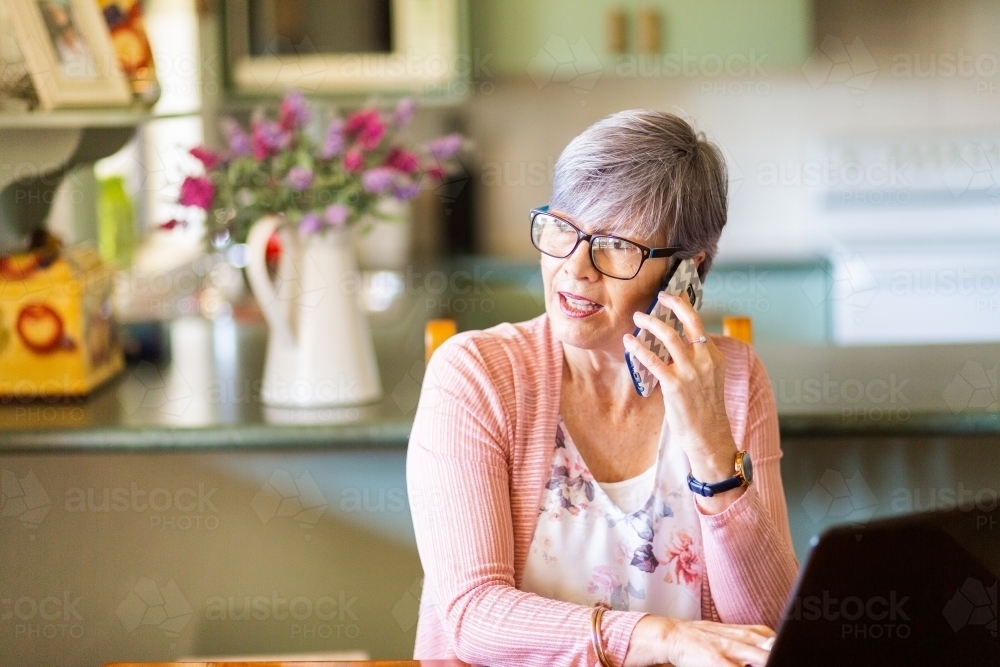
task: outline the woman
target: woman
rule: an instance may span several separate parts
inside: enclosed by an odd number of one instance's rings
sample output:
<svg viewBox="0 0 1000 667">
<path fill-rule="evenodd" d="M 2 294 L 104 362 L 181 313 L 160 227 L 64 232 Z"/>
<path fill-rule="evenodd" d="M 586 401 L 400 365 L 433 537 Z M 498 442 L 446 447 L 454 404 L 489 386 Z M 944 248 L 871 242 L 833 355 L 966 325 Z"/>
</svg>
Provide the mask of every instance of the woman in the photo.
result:
<svg viewBox="0 0 1000 667">
<path fill-rule="evenodd" d="M 724 337 L 706 336 L 701 320 L 687 301 L 658 292 L 672 264 L 693 257 L 705 277 L 726 219 L 726 172 L 720 152 L 677 116 L 656 111 L 626 111 L 597 122 L 569 144 L 556 163 L 550 208 L 532 211 L 532 239 L 540 252 L 547 313 L 530 321 L 456 335 L 436 351 L 428 367 L 408 450 L 408 487 L 418 547 L 425 574 L 415 652 L 417 658 L 450 657 L 489 665 L 764 665 L 796 571 L 780 474 L 776 409 L 765 370 L 749 346 Z M 622 355 L 628 350 L 659 380 L 651 396 L 642 399 L 636 392 Z M 684 339 L 645 313 L 653 297 L 672 310 L 684 326 Z M 668 365 L 638 345 L 631 334 L 639 326 L 659 339 L 673 358 Z M 707 497 L 692 490 L 725 480 L 736 487 Z"/>
</svg>

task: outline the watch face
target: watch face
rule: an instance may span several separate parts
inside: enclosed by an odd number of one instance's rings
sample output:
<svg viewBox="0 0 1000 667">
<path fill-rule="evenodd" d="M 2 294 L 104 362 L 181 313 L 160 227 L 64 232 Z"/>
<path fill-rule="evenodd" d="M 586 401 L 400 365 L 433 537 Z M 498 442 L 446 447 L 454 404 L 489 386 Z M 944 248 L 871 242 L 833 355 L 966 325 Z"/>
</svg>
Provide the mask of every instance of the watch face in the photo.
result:
<svg viewBox="0 0 1000 667">
<path fill-rule="evenodd" d="M 747 452 L 744 452 L 742 459 L 742 469 L 743 475 L 747 483 L 752 483 L 753 479 L 753 468 L 750 456 Z"/>
</svg>

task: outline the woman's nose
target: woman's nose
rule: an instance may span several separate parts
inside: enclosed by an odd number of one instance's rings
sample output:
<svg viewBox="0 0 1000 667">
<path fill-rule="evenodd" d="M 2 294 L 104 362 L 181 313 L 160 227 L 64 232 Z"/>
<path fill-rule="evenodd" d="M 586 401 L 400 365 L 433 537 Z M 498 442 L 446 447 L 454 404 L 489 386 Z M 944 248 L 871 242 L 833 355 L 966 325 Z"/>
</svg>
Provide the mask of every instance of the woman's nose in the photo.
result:
<svg viewBox="0 0 1000 667">
<path fill-rule="evenodd" d="M 597 279 L 600 274 L 596 270 L 591 259 L 590 252 L 590 243 L 586 240 L 581 240 L 570 256 L 565 259 L 564 265 L 564 269 L 576 278 L 587 279 Z"/>
</svg>

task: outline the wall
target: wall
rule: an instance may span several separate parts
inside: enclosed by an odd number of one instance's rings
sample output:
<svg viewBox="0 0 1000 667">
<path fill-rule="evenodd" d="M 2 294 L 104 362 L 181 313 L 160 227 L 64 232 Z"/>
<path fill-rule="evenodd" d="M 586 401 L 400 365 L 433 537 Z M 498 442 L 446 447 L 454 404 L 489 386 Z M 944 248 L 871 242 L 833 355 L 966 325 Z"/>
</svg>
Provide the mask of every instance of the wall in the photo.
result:
<svg viewBox="0 0 1000 667">
<path fill-rule="evenodd" d="M 422 575 L 416 552 L 405 491 L 405 451 L 75 454 L 1 455 L 5 510 L 0 522 L 0 665 L 99 665 L 113 661 L 167 661 L 194 656 L 294 654 L 361 650 L 376 658 L 411 656 Z M 33 513 L 14 508 L 22 492 Z M 286 502 L 276 506 L 268 500 L 280 492 Z M 288 490 L 281 479 L 298 482 Z M 320 511 L 297 514 L 304 507 Z"/>
<path fill-rule="evenodd" d="M 816 3 L 816 52 L 801 66 L 791 66 L 777 54 L 767 54 L 757 67 L 714 75 L 699 64 L 692 78 L 668 69 L 661 61 L 649 61 L 578 79 L 552 69 L 550 77 L 503 76 L 477 81 L 476 93 L 464 108 L 468 131 L 475 140 L 481 247 L 490 254 L 519 258 L 534 257 L 527 235 L 526 210 L 548 200 L 552 166 L 566 142 L 593 122 L 617 110 L 640 107 L 674 110 L 687 116 L 727 151 L 731 170 L 730 221 L 721 244 L 720 261 L 789 260 L 819 256 L 844 245 L 1000 241 L 996 188 L 1000 178 L 1000 156 L 996 148 L 1000 125 L 1000 50 L 993 37 L 1000 28 L 1000 11 L 995 3 L 965 1 L 955 2 Z M 868 167 L 880 159 L 896 160 L 900 169 L 885 176 L 879 172 L 846 191 L 852 195 L 901 189 L 911 201 L 888 209 L 861 207 L 870 217 L 846 218 L 829 207 L 830 197 L 843 195 L 852 163 Z M 570 43 L 585 29 L 568 20 L 558 27 L 548 24 L 549 35 L 559 32 Z M 812 181 L 804 168 L 832 163 L 832 174 Z M 914 198 L 926 190 L 947 196 L 928 205 L 913 206 Z M 859 141 L 872 155 L 845 157 L 844 144 Z M 539 50 L 547 34 L 543 29 L 531 37 Z M 968 167 L 983 184 L 961 171 Z M 969 189 L 988 195 L 975 200 Z"/>
</svg>

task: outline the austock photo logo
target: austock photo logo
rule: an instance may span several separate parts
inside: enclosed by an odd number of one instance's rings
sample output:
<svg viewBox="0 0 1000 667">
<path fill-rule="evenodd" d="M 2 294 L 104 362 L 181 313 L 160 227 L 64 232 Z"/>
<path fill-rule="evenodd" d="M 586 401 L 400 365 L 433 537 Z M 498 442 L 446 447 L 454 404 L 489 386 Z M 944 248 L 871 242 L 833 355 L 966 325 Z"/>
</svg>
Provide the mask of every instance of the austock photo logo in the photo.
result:
<svg viewBox="0 0 1000 667">
<path fill-rule="evenodd" d="M 215 530 L 219 527 L 218 509 L 212 500 L 218 490 L 217 486 L 209 488 L 201 481 L 196 487 L 188 486 L 172 489 L 157 487 L 151 489 L 141 488 L 135 481 L 128 486 L 94 488 L 72 487 L 65 491 L 64 510 L 73 513 L 127 513 L 148 514 L 150 528 L 166 530 Z"/>
<path fill-rule="evenodd" d="M 275 470 L 254 497 L 250 504 L 262 523 L 266 524 L 274 518 L 293 518 L 304 531 L 304 539 L 308 541 L 311 537 L 310 531 L 315 527 L 328 505 L 326 498 L 308 471 L 303 472 L 298 478 L 294 478 L 290 472 L 283 470 Z"/>
<path fill-rule="evenodd" d="M 871 519 L 878 507 L 878 502 L 873 492 L 859 471 L 855 472 L 853 476 L 847 478 L 839 471 L 827 469 L 801 503 L 812 523 L 820 523 L 826 519 L 854 523 L 862 523 Z"/>
<path fill-rule="evenodd" d="M 335 638 L 356 639 L 360 634 L 359 616 L 354 609 L 359 600 L 358 596 L 349 596 L 342 589 L 335 597 L 331 595 L 321 595 L 316 598 L 302 595 L 291 597 L 273 590 L 268 594 L 227 596 L 217 595 L 209 597 L 205 603 L 205 620 L 212 622 L 290 622 L 290 635 L 292 639 Z"/>
<path fill-rule="evenodd" d="M 586 101 L 583 97 L 593 89 L 603 72 L 603 67 L 598 57 L 585 39 L 581 36 L 572 46 L 563 36 L 551 35 L 528 65 L 528 74 L 539 90 L 551 83 L 566 83 L 581 97 L 580 101 L 581 107 L 586 105 Z"/>
<path fill-rule="evenodd" d="M 861 106 L 864 94 L 872 84 L 878 73 L 878 67 L 870 52 L 859 37 L 847 44 L 841 38 L 828 34 L 822 41 L 812 55 L 802 66 L 802 71 L 811 86 L 815 90 L 828 85 L 844 85 L 855 99 L 855 105 Z"/>
<path fill-rule="evenodd" d="M 126 381 L 121 384 L 117 396 L 122 407 L 129 416 L 141 410 L 153 410 L 167 416 L 178 417 L 184 414 L 194 398 L 194 392 L 179 373 L 173 373 L 165 378 L 158 367 L 147 361 L 141 361 L 132 369 Z"/>
<path fill-rule="evenodd" d="M 402 413 L 407 416 L 412 415 L 418 405 L 425 368 L 424 361 L 416 361 L 401 381 L 396 385 L 391 394 L 392 399 Z"/>
<path fill-rule="evenodd" d="M 970 626 L 982 626 L 995 639 L 998 635 L 998 584 L 995 580 L 988 588 L 981 580 L 969 577 L 944 607 L 943 614 L 950 627 L 957 633 Z"/>
<path fill-rule="evenodd" d="M 845 639 L 908 639 L 911 635 L 910 617 L 906 609 L 910 597 L 891 590 L 882 595 L 876 595 L 863 598 L 858 596 L 838 597 L 825 590 L 821 594 L 794 598 L 784 620 L 840 622 L 840 638 Z"/>
<path fill-rule="evenodd" d="M 172 578 L 162 588 L 153 579 L 141 577 L 116 610 L 116 615 L 127 632 L 131 633 L 141 626 L 156 626 L 168 639 L 176 639 L 186 627 L 194 611 Z M 175 648 L 177 644 L 171 643 L 171 648 Z"/>
<path fill-rule="evenodd" d="M 52 505 L 50 498 L 33 471 L 28 471 L 21 479 L 12 471 L 4 469 L 0 471 L 0 517 L 17 519 L 26 528 L 33 531 L 37 529 L 47 515 Z M 29 539 L 34 540 L 36 535 L 32 532 Z"/>
<path fill-rule="evenodd" d="M 817 266 L 803 282 L 802 289 L 812 304 L 816 306 L 821 305 L 824 301 L 841 302 L 845 305 L 856 323 L 862 323 L 864 314 L 874 299 L 878 291 L 879 284 L 869 265 L 860 253 L 833 255 L 828 265 Z"/>
<path fill-rule="evenodd" d="M 58 640 L 68 640 L 81 639 L 85 634 L 84 619 L 80 610 L 81 596 L 74 595 L 71 591 L 64 590 L 60 593 L 45 595 L 40 597 L 27 595 L 11 596 L 0 594 L 0 627 L 13 626 L 13 641 Z"/>
<path fill-rule="evenodd" d="M 423 579 L 419 578 L 414 580 L 412 584 L 403 595 L 395 604 L 391 612 L 398 625 L 403 632 L 409 632 L 417 623 L 419 615 L 419 606 L 423 585 Z"/>
<path fill-rule="evenodd" d="M 998 384 L 998 375 L 1000 375 L 1000 361 L 989 370 L 978 362 L 969 359 L 946 387 L 943 394 L 946 403 L 953 412 L 957 413 L 967 410 L 982 410 L 995 412 L 1000 410 L 1000 384 Z"/>
</svg>

